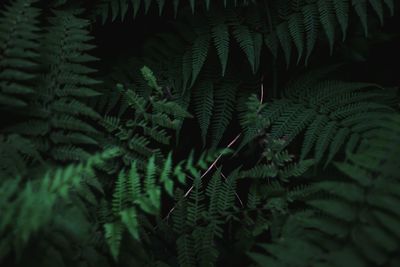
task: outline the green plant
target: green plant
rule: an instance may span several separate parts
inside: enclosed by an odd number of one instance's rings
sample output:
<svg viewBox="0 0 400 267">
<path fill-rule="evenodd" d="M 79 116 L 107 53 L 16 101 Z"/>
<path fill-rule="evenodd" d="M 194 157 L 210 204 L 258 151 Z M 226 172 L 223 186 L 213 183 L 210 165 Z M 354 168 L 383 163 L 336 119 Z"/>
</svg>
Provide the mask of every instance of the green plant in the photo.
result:
<svg viewBox="0 0 400 267">
<path fill-rule="evenodd" d="M 400 266 L 400 187 L 399 183 L 400 123 L 397 77 L 389 63 L 398 63 L 398 5 L 394 0 L 192 0 L 188 1 L 114 0 L 5 0 L 0 5 L 0 266 L 76 266 L 89 267 L 134 266 L 393 266 Z"/>
</svg>

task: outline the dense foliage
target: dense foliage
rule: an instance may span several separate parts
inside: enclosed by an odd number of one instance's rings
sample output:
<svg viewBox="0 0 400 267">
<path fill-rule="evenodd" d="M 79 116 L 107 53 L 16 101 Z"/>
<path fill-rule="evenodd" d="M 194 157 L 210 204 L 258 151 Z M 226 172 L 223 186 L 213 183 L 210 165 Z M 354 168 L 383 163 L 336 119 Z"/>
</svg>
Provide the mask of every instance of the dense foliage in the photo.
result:
<svg viewBox="0 0 400 267">
<path fill-rule="evenodd" d="M 156 0 L 48 0 L 4 0 L 0 4 L 0 266 L 72 266 L 77 267 L 138 266 L 285 266 L 289 267 L 400 266 L 400 143 L 400 116 L 398 92 L 399 37 L 398 1 L 390 0 Z"/>
</svg>

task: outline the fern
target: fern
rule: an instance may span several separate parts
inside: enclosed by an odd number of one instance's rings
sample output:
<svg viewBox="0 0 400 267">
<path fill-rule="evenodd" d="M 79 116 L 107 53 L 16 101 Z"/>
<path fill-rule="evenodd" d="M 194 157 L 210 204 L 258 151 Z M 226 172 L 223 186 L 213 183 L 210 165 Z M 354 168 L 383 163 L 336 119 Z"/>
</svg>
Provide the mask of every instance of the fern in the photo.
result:
<svg viewBox="0 0 400 267">
<path fill-rule="evenodd" d="M 82 144 L 97 145 L 97 140 L 90 137 L 98 131 L 84 118 L 99 119 L 98 114 L 78 98 L 93 96 L 95 91 L 89 88 L 98 82 L 87 75 L 95 71 L 93 69 L 83 66 L 82 63 L 95 60 L 85 52 L 93 46 L 86 43 L 90 38 L 86 29 L 88 22 L 78 18 L 69 12 L 57 12 L 51 22 L 53 26 L 49 28 L 46 37 L 47 42 L 44 48 L 46 66 L 48 71 L 38 86 L 37 94 L 30 102 L 26 110 L 33 110 L 31 121 L 40 130 L 21 124 L 12 125 L 9 130 L 28 136 L 36 143 L 43 144 L 39 146 L 42 153 L 48 153 L 51 158 L 61 161 L 77 160 L 84 159 L 89 156 L 88 152 L 77 146 Z M 59 39 L 63 40 L 60 44 L 54 41 Z M 73 41 L 73 45 L 68 44 Z"/>
<path fill-rule="evenodd" d="M 283 181 L 288 181 L 287 179 L 291 177 L 298 177 L 304 174 L 314 163 L 314 161 L 310 159 L 308 160 L 302 160 L 298 162 L 293 162 L 293 155 L 289 155 L 288 151 L 283 149 L 285 145 L 285 140 L 275 140 L 271 138 L 266 137 L 263 142 L 264 142 L 264 151 L 262 155 L 264 159 L 263 162 L 256 165 L 251 169 L 240 172 L 240 176 L 243 177 L 259 179 L 265 179 L 278 178 Z"/>
<path fill-rule="evenodd" d="M 282 233 L 286 241 L 262 245 L 268 254 L 250 253 L 251 257 L 262 266 L 267 263 L 285 266 L 286 261 L 281 257 L 288 257 L 276 252 L 285 251 L 293 254 L 297 244 L 287 242 L 294 239 L 309 251 L 302 259 L 297 266 L 305 266 L 323 263 L 327 266 L 354 266 L 354 264 L 363 265 L 381 265 L 394 266 L 398 260 L 398 256 L 394 254 L 399 245 L 399 234 L 395 227 L 399 223 L 398 216 L 398 209 L 394 206 L 398 199 L 398 181 L 392 176 L 399 165 L 384 165 L 394 160 L 390 153 L 376 154 L 377 148 L 373 145 L 388 142 L 385 151 L 398 151 L 398 146 L 392 146 L 399 141 L 398 135 L 393 135 L 388 139 L 386 129 L 394 127 L 395 131 L 399 128 L 392 123 L 398 120 L 398 115 L 383 115 L 380 119 L 380 126 L 369 131 L 367 135 L 374 136 L 374 139 L 365 140 L 356 152 L 350 156 L 349 161 L 345 163 L 336 163 L 337 167 L 345 176 L 318 182 L 312 186 L 314 193 L 303 199 L 310 209 L 311 212 L 295 214 L 293 218 L 296 222 L 297 231 Z M 320 249 L 315 248 L 315 242 L 325 245 Z M 294 224 L 293 220 L 286 223 Z"/>
<path fill-rule="evenodd" d="M 10 4 L 5 6 L 4 10 L 1 11 L 0 28 L 0 44 L 0 102 L 3 107 L 23 107 L 27 105 L 27 101 L 31 95 L 35 92 L 32 88 L 32 82 L 37 76 L 37 69 L 39 53 L 39 36 L 38 17 L 40 14 L 40 10 L 33 6 L 36 1 L 31 1 L 21 0 L 19 1 L 14 1 Z"/>
<path fill-rule="evenodd" d="M 11 0 L 0 3 L 0 100 L 2 111 L 0 137 L 0 266 L 254 266 L 398 266 L 400 239 L 398 164 L 400 125 L 397 88 L 381 87 L 372 82 L 388 85 L 394 77 L 387 66 L 382 68 L 379 53 L 384 48 L 393 60 L 397 40 L 391 39 L 397 17 L 381 28 L 397 7 L 394 0 L 231 0 L 227 1 L 101 0 L 80 2 L 76 0 Z M 346 61 L 349 65 L 344 77 L 364 76 L 373 83 L 360 83 L 340 80 L 338 72 L 332 79 L 326 77 L 338 67 L 323 67 L 329 60 L 324 51 L 327 47 L 334 56 L 333 61 Z M 300 72 L 303 65 L 319 65 L 320 69 L 295 79 L 292 74 Z M 236 151 L 215 149 L 226 145 Z"/>
<path fill-rule="evenodd" d="M 183 184 L 186 182 L 186 176 L 197 174 L 197 179 L 200 178 L 200 171 L 206 168 L 211 161 L 215 159 L 214 153 L 207 153 L 200 156 L 197 162 L 194 162 L 192 153 L 188 159 L 177 164 L 173 168 L 172 163 L 172 157 L 171 153 L 166 160 L 160 165 L 156 165 L 154 156 L 150 157 L 143 171 L 138 170 L 136 162 L 131 163 L 129 170 L 122 170 L 119 174 L 115 184 L 112 203 L 112 211 L 114 218 L 112 222 L 108 222 L 104 224 L 105 230 L 105 236 L 111 252 L 115 260 L 118 260 L 121 241 L 124 230 L 127 229 L 131 236 L 136 240 L 140 240 L 141 236 L 140 230 L 141 226 L 138 218 L 141 213 L 152 215 L 159 215 L 161 211 L 161 193 L 165 191 L 170 197 L 174 189 L 176 180 Z"/>
<path fill-rule="evenodd" d="M 214 114 L 211 125 L 212 125 L 211 130 L 212 140 L 211 147 L 217 147 L 221 140 L 223 136 L 233 117 L 234 107 L 234 103 L 236 99 L 236 93 L 238 89 L 238 85 L 235 81 L 231 81 L 227 80 L 218 85 L 215 91 L 215 101 Z"/>
<path fill-rule="evenodd" d="M 95 167 L 116 156 L 118 150 L 112 149 L 100 154 L 89 157 L 86 162 L 70 165 L 64 168 L 58 168 L 54 170 L 50 170 L 43 174 L 41 179 L 36 179 L 23 183 L 21 178 L 3 180 L 1 184 L 2 198 L 1 202 L 3 215 L 0 227 L 0 231 L 4 237 L 1 242 L 2 252 L 1 256 L 3 257 L 9 253 L 12 247 L 18 254 L 22 253 L 24 247 L 36 231 L 42 230 L 52 219 L 53 212 L 57 203 L 63 200 L 66 201 L 70 196 L 71 192 L 71 188 L 79 187 L 84 175 L 92 173 Z"/>
<path fill-rule="evenodd" d="M 38 162 L 43 163 L 43 160 L 37 150 L 33 143 L 26 139 L 18 135 L 11 135 L 7 136 L 1 136 L 0 143 L 0 177 L 14 177 L 20 175 L 24 175 L 30 165 L 29 160 L 33 160 L 34 162 Z"/>
<path fill-rule="evenodd" d="M 185 266 L 194 266 L 195 259 L 202 264 L 210 264 L 214 265 L 218 256 L 218 252 L 215 248 L 215 238 L 221 238 L 223 233 L 222 225 L 226 222 L 222 219 L 226 213 L 232 212 L 235 208 L 235 172 L 223 183 L 221 179 L 221 172 L 217 171 L 213 176 L 207 187 L 203 189 L 200 177 L 195 178 L 193 194 L 188 201 L 180 200 L 179 211 L 173 214 L 174 222 L 179 222 L 180 226 L 173 227 L 181 234 L 177 240 L 178 256 L 179 262 Z M 196 242 L 197 247 L 188 246 L 187 242 L 192 242 Z M 205 226 L 202 225 L 205 219 Z M 184 216 L 188 217 L 187 221 Z"/>
<path fill-rule="evenodd" d="M 101 18 L 103 23 L 105 23 L 107 19 L 111 19 L 112 22 L 118 18 L 124 20 L 129 13 L 131 17 L 135 18 L 140 10 L 144 11 L 145 14 L 147 14 L 151 6 L 157 6 L 159 14 L 160 16 L 162 14 L 166 6 L 168 6 L 168 2 L 172 4 L 173 6 L 175 16 L 177 16 L 179 10 L 182 9 L 182 1 L 178 0 L 171 1 L 159 0 L 155 1 L 149 0 L 117 0 L 119 1 L 102 0 L 97 6 L 94 13 Z M 199 10 L 198 5 L 201 4 L 207 10 L 209 10 L 211 5 L 209 0 L 199 1 L 189 0 L 189 6 L 193 14 L 198 8 Z M 241 1 L 235 1 L 231 4 L 234 6 L 244 5 L 248 5 L 248 2 L 255 2 L 253 1 L 239 0 Z M 227 7 L 228 6 L 228 2 L 224 0 L 224 6 Z"/>
<path fill-rule="evenodd" d="M 205 144 L 208 130 L 209 127 L 214 104 L 214 90 L 212 82 L 204 82 L 200 84 L 194 94 L 195 107 L 198 121 L 201 129 L 203 144 Z"/>
<path fill-rule="evenodd" d="M 327 164 L 333 159 L 342 146 L 346 144 L 346 140 L 354 138 L 360 140 L 366 130 L 376 127 L 370 118 L 374 118 L 381 113 L 390 112 L 391 108 L 383 104 L 390 94 L 381 89 L 361 92 L 364 88 L 376 87 L 372 84 L 358 83 L 351 83 L 336 81 L 312 81 L 312 79 L 304 78 L 290 84 L 285 91 L 286 97 L 280 100 L 276 100 L 264 108 L 260 113 L 264 117 L 269 119 L 271 124 L 271 133 L 273 138 L 279 138 L 284 137 L 288 144 L 305 130 L 305 136 L 300 157 L 304 159 L 313 148 L 314 150 L 315 160 L 320 162 L 326 152 L 328 155 Z M 349 149 L 351 143 L 347 143 Z M 303 82 L 308 79 L 307 83 Z"/>
<path fill-rule="evenodd" d="M 336 35 L 335 27 L 339 24 L 342 34 L 343 40 L 346 39 L 349 21 L 351 15 L 350 11 L 352 7 L 360 19 L 366 36 L 368 32 L 367 13 L 370 6 L 377 14 L 382 23 L 384 15 L 383 5 L 387 5 L 392 15 L 393 9 L 393 1 L 387 1 L 375 0 L 369 1 L 365 0 L 359 1 L 342 0 L 336 1 L 331 0 L 327 1 L 298 1 L 286 0 L 284 1 L 272 1 L 271 8 L 273 13 L 277 13 L 280 11 L 285 10 L 283 18 L 273 20 L 272 31 L 265 35 L 265 42 L 271 51 L 273 55 L 277 55 L 277 47 L 281 47 L 285 57 L 288 66 L 291 62 L 293 46 L 297 49 L 297 64 L 305 54 L 305 63 L 307 64 L 310 56 L 313 51 L 321 29 L 324 33 L 329 43 L 331 54 L 334 47 Z"/>
<path fill-rule="evenodd" d="M 121 103 L 121 107 L 117 112 L 118 116 L 104 116 L 100 123 L 109 134 L 103 145 L 111 142 L 120 147 L 126 152 L 123 159 L 124 165 L 129 166 L 134 159 L 138 162 L 138 167 L 141 168 L 145 166 L 148 159 L 155 153 L 159 159 L 163 157 L 159 149 L 154 147 L 153 143 L 167 145 L 171 144 L 171 132 L 177 131 L 182 123 L 183 119 L 191 116 L 183 107 L 174 101 L 166 99 L 154 75 L 150 69 L 146 67 L 142 69 L 142 77 L 147 83 L 144 87 L 143 94 L 139 94 L 135 91 L 131 89 L 126 89 L 120 84 L 117 85 L 117 90 L 119 94 L 115 105 Z M 125 117 L 132 112 L 133 117 Z M 106 108 L 111 110 L 115 108 L 111 106 Z"/>
</svg>

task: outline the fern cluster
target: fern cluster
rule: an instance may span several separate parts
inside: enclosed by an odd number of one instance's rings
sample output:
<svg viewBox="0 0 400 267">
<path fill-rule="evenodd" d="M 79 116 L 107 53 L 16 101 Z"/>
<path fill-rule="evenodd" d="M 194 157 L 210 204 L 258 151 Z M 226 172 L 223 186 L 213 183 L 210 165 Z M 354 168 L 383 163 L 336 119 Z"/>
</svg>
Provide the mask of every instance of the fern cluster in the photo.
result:
<svg viewBox="0 0 400 267">
<path fill-rule="evenodd" d="M 374 129 L 369 133 L 377 138 L 372 141 L 366 141 L 355 154 L 349 155 L 349 161 L 345 163 L 336 163 L 337 168 L 345 175 L 336 174 L 337 177 L 315 182 L 308 191 L 301 199 L 306 205 L 306 210 L 292 214 L 287 220 L 281 232 L 279 239 L 271 244 L 262 244 L 261 246 L 266 252 L 265 254 L 255 253 L 250 254 L 253 259 L 261 265 L 292 266 L 308 266 L 312 265 L 337 266 L 397 266 L 400 262 L 396 255 L 399 249 L 399 210 L 397 206 L 399 199 L 398 189 L 399 183 L 397 178 L 398 164 L 394 164 L 392 157 L 386 153 L 399 141 L 399 137 L 392 136 L 388 138 L 383 129 L 378 130 Z M 398 115 L 389 115 L 381 118 L 381 126 L 390 127 L 391 131 L 395 132 L 400 128 L 392 123 L 398 120 Z M 291 251 L 302 250 L 301 260 L 296 263 L 276 251 Z M 384 155 L 376 152 L 382 148 L 386 148 Z"/>
<path fill-rule="evenodd" d="M 381 60 L 398 61 L 398 6 L 394 0 L 227 0 L 220 1 L 107 0 L 4 0 L 0 5 L 0 266 L 71 266 L 94 267 L 129 266 L 187 267 L 204 266 L 361 266 L 400 266 L 400 186 L 399 177 L 400 130 L 399 97 L 394 69 Z"/>
</svg>

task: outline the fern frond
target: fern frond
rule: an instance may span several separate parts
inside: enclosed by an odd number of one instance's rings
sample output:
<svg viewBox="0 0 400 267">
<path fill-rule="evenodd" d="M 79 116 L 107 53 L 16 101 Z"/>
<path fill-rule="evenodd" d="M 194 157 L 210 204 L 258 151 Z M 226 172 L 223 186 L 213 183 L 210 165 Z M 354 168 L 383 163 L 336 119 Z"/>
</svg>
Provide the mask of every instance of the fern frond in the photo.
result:
<svg viewBox="0 0 400 267">
<path fill-rule="evenodd" d="M 34 7 L 35 0 L 21 0 L 14 1 L 10 4 L 5 4 L 4 8 L 1 12 L 0 26 L 0 103 L 5 107 L 20 107 L 27 106 L 27 97 L 33 93 L 32 85 L 32 81 L 36 76 L 35 69 L 38 64 L 39 51 L 39 34 L 38 19 L 40 12 L 38 8 Z"/>
<path fill-rule="evenodd" d="M 233 37 L 237 42 L 240 47 L 243 51 L 244 52 L 254 74 L 256 71 L 255 45 L 250 31 L 247 27 L 241 24 L 238 24 L 234 23 L 232 31 Z"/>
<path fill-rule="evenodd" d="M 1 182 L 0 189 L 2 193 L 1 205 L 2 213 L 2 219 L 0 225 L 0 232 L 3 238 L 0 245 L 3 248 L 14 248 L 19 254 L 35 232 L 36 233 L 44 228 L 50 221 L 55 219 L 55 209 L 57 205 L 67 201 L 72 200 L 71 194 L 74 193 L 72 189 L 80 187 L 85 175 L 91 175 L 96 167 L 117 156 L 118 150 L 111 149 L 99 154 L 90 156 L 87 160 L 77 164 L 72 164 L 62 168 L 51 168 L 43 174 L 39 172 L 39 177 L 35 177 L 31 174 L 31 178 L 28 182 L 23 182 L 20 176 L 15 179 L 6 179 Z"/>
<path fill-rule="evenodd" d="M 373 84 L 334 82 L 335 81 L 314 82 L 309 82 L 306 86 L 301 79 L 296 83 L 292 83 L 286 90 L 285 95 L 287 96 L 285 100 L 276 100 L 271 104 L 266 106 L 260 113 L 271 121 L 271 133 L 274 138 L 284 137 L 288 143 L 305 131 L 305 136 L 300 157 L 304 159 L 312 148 L 314 148 L 314 154 L 317 162 L 322 160 L 326 152 L 328 153 L 328 163 L 332 160 L 342 146 L 346 144 L 346 140 L 354 140 L 353 136 L 361 136 L 370 129 L 376 127 L 370 118 L 379 117 L 387 112 L 390 112 L 391 108 L 384 105 L 386 96 L 392 93 L 379 89 L 366 91 L 367 88 L 374 88 Z M 354 143 L 347 143 L 353 145 Z"/>
<path fill-rule="evenodd" d="M 397 206 L 400 201 L 398 175 L 399 167 L 394 162 L 393 153 L 398 153 L 399 149 L 398 143 L 399 139 L 398 130 L 398 115 L 388 113 L 380 115 L 376 127 L 367 131 L 365 135 L 373 138 L 364 138 L 357 150 L 350 156 L 346 162 L 336 163 L 337 168 L 346 176 L 340 176 L 313 183 L 310 187 L 310 194 L 302 200 L 311 210 L 306 213 L 294 213 L 293 217 L 296 221 L 296 231 L 288 232 L 282 232 L 278 240 L 272 244 L 262 245 L 265 253 L 251 253 L 252 258 L 259 263 L 273 262 L 278 263 L 284 262 L 287 257 L 288 250 L 299 249 L 290 241 L 281 240 L 295 240 L 301 242 L 303 247 L 313 246 L 317 244 L 323 244 L 323 249 L 313 251 L 314 256 L 303 259 L 304 266 L 312 266 L 322 264 L 326 266 L 335 266 L 339 264 L 346 266 L 357 264 L 361 266 L 374 265 L 390 265 L 399 258 L 391 254 L 399 248 L 400 233 L 396 227 L 400 225 L 400 213 Z M 286 222 L 288 228 L 293 228 L 293 219 Z M 382 147 L 385 153 L 378 153 Z M 285 255 L 281 254 L 285 250 Z"/>
<path fill-rule="evenodd" d="M 207 58 L 208 53 L 210 44 L 210 39 L 211 39 L 209 34 L 200 33 L 200 35 L 196 37 L 193 44 L 191 54 L 192 52 L 192 66 L 191 85 L 193 85 L 197 78 Z"/>
<path fill-rule="evenodd" d="M 220 142 L 231 120 L 233 114 L 234 108 L 234 104 L 236 97 L 236 93 L 238 89 L 238 83 L 226 81 L 216 87 L 214 99 L 215 103 L 214 112 L 211 125 L 212 143 L 211 142 L 212 147 L 216 147 Z"/>
<path fill-rule="evenodd" d="M 183 267 L 191 267 L 195 266 L 195 262 L 194 247 L 193 241 L 189 235 L 182 235 L 182 236 L 178 238 L 177 243 L 178 257 L 179 265 Z"/>
<path fill-rule="evenodd" d="M 35 96 L 30 99 L 27 107 L 28 117 L 33 117 L 31 127 L 19 127 L 23 125 L 10 126 L 10 130 L 17 130 L 21 135 L 25 135 L 37 145 L 41 153 L 54 160 L 67 161 L 84 159 L 90 155 L 86 149 L 97 145 L 97 141 L 88 137 L 98 133 L 89 120 L 101 117 L 96 112 L 80 99 L 75 98 L 75 91 L 81 90 L 80 97 L 95 91 L 87 88 L 99 83 L 90 77 L 94 70 L 82 64 L 96 60 L 86 52 L 94 47 L 88 43 L 91 39 L 87 29 L 88 21 L 76 17 L 73 10 L 70 11 L 57 11 L 50 20 L 50 24 L 44 37 L 42 48 L 44 74 L 37 87 Z M 84 143 L 89 147 L 82 147 Z M 31 48 L 27 47 L 27 52 Z"/>
<path fill-rule="evenodd" d="M 215 47 L 221 64 L 222 72 L 222 76 L 224 76 L 226 71 L 227 64 L 229 53 L 229 44 L 230 38 L 229 29 L 228 25 L 224 22 L 224 17 L 220 16 L 212 16 L 211 18 L 210 16 L 211 32 L 212 38 Z"/>
<path fill-rule="evenodd" d="M 193 93 L 193 98 L 195 107 L 196 115 L 198 121 L 201 129 L 201 133 L 203 144 L 205 144 L 209 126 L 213 110 L 214 104 L 214 87 L 212 83 L 208 81 L 204 82 L 201 82 L 198 86 Z"/>
<path fill-rule="evenodd" d="M 105 233 L 105 237 L 110 248 L 112 256 L 113 256 L 114 260 L 117 260 L 119 255 L 119 251 L 122 238 L 123 230 L 122 225 L 119 223 L 108 223 L 104 225 Z"/>
<path fill-rule="evenodd" d="M 145 14 L 149 13 L 149 8 L 156 7 L 160 16 L 161 16 L 164 10 L 170 5 L 167 4 L 172 4 L 174 12 L 175 18 L 181 9 L 186 9 L 183 7 L 188 7 L 193 14 L 198 12 L 197 10 L 206 9 L 208 12 L 211 8 L 210 0 L 197 1 L 193 0 L 187 1 L 175 0 L 166 2 L 165 0 L 159 0 L 155 1 L 149 0 L 119 0 L 115 1 L 111 0 L 101 0 L 96 6 L 93 16 L 99 16 L 103 24 L 108 20 L 114 21 L 119 18 L 122 21 L 126 19 L 126 17 L 131 17 L 135 18 L 140 10 Z M 223 5 L 225 8 L 239 6 L 246 6 L 255 1 L 242 0 L 238 1 L 228 1 L 224 0 Z"/>
<path fill-rule="evenodd" d="M 194 227 L 198 224 L 197 223 L 201 218 L 202 214 L 205 210 L 205 207 L 203 202 L 204 198 L 202 185 L 201 180 L 202 179 L 196 178 L 194 182 L 194 187 L 193 191 L 190 196 L 190 201 L 188 203 L 187 211 L 188 223 L 189 226 Z"/>
</svg>

